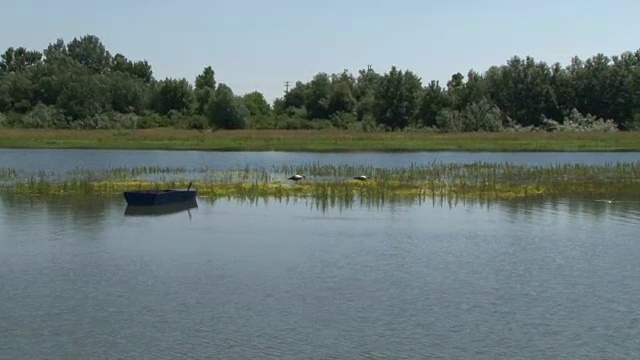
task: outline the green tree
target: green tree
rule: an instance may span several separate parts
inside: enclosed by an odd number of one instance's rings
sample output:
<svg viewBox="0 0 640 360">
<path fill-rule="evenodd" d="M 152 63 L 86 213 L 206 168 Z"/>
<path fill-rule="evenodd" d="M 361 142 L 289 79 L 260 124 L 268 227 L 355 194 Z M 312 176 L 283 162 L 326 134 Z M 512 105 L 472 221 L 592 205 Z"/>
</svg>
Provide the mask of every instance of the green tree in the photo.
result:
<svg viewBox="0 0 640 360">
<path fill-rule="evenodd" d="M 16 72 L 2 77 L 4 95 L 0 95 L 4 97 L 4 100 L 0 100 L 0 102 L 4 102 L 5 111 L 13 111 L 19 113 L 25 113 L 31 110 L 35 103 L 35 89 L 34 85 L 27 74 L 23 72 Z"/>
<path fill-rule="evenodd" d="M 142 114 L 143 110 L 147 107 L 150 100 L 150 93 L 143 80 L 126 73 L 120 72 L 112 74 L 109 78 L 109 86 L 110 104 L 112 110 L 121 113 L 133 113 Z"/>
<path fill-rule="evenodd" d="M 69 118 L 73 121 L 85 119 L 109 110 L 110 106 L 109 85 L 109 79 L 105 76 L 92 76 L 88 74 L 77 73 L 79 74 L 73 74 L 65 79 L 59 96 L 56 105 Z"/>
<path fill-rule="evenodd" d="M 86 35 L 79 38 L 75 38 L 67 44 L 67 53 L 69 57 L 82 65 L 92 72 L 99 74 L 104 73 L 110 69 L 112 57 L 110 53 L 106 48 L 99 38 L 93 35 Z"/>
<path fill-rule="evenodd" d="M 327 73 L 317 73 L 308 85 L 304 94 L 305 106 L 309 119 L 328 119 L 330 114 L 328 106 L 329 101 L 329 97 L 331 94 L 331 81 Z"/>
<path fill-rule="evenodd" d="M 399 70 L 393 65 L 391 70 L 382 77 L 380 84 L 375 93 L 374 108 L 377 122 L 394 130 L 404 128 L 415 123 L 422 87 L 420 78 L 410 71 L 405 71 Z"/>
<path fill-rule="evenodd" d="M 372 69 L 363 70 L 359 70 L 359 74 L 355 81 L 353 92 L 354 97 L 356 101 L 356 105 L 355 108 L 357 120 L 361 121 L 368 117 L 373 119 L 374 115 L 375 95 L 376 90 L 380 83 L 381 75 L 377 73 Z"/>
<path fill-rule="evenodd" d="M 166 115 L 172 110 L 185 114 L 189 113 L 193 107 L 195 101 L 193 89 L 191 85 L 186 79 L 177 79 L 167 78 L 158 83 L 154 95 L 154 108 L 159 114 Z"/>
<path fill-rule="evenodd" d="M 57 39 L 55 43 L 50 43 L 46 49 L 43 52 L 45 58 L 44 61 L 49 64 L 58 63 L 67 60 L 71 60 L 68 56 L 67 47 L 63 39 Z"/>
<path fill-rule="evenodd" d="M 145 83 L 150 83 L 153 79 L 153 73 L 151 67 L 146 60 L 144 61 L 134 61 L 128 60 L 123 54 L 117 53 L 113 58 L 111 66 L 111 71 L 124 73 L 141 80 Z"/>
<path fill-rule="evenodd" d="M 249 111 L 244 104 L 242 98 L 234 95 L 232 89 L 225 84 L 220 83 L 215 91 L 214 98 L 209 102 L 207 114 L 212 125 L 221 129 L 243 129 L 249 127 Z"/>
<path fill-rule="evenodd" d="M 197 104 L 196 114 L 204 115 L 207 106 L 209 102 L 213 97 L 216 85 L 215 77 L 215 73 L 211 65 L 204 68 L 202 73 L 196 77 L 195 82 L 195 97 Z"/>
<path fill-rule="evenodd" d="M 305 108 L 305 93 L 307 89 L 308 85 L 298 80 L 295 85 L 285 94 L 283 98 L 284 102 L 284 109 L 293 108 Z"/>
<path fill-rule="evenodd" d="M 331 83 L 331 91 L 327 101 L 327 109 L 329 116 L 339 112 L 350 113 L 354 111 L 356 107 L 356 100 L 352 93 L 352 87 L 349 81 L 344 79 L 337 79 Z"/>
<path fill-rule="evenodd" d="M 24 71 L 40 63 L 42 57 L 42 53 L 35 51 L 30 51 L 23 47 L 15 49 L 11 47 L 6 50 L 4 54 L 0 55 L 0 73 L 11 73 Z"/>
<path fill-rule="evenodd" d="M 429 127 L 433 127 L 437 126 L 437 117 L 441 110 L 449 106 L 445 90 L 441 87 L 437 81 L 431 81 L 424 89 L 418 112 L 418 118 L 422 125 Z"/>
<path fill-rule="evenodd" d="M 249 111 L 250 115 L 253 117 L 261 117 L 270 115 L 272 110 L 270 106 L 264 97 L 263 94 L 258 91 L 254 91 L 244 95 L 243 98 L 244 103 Z"/>
</svg>

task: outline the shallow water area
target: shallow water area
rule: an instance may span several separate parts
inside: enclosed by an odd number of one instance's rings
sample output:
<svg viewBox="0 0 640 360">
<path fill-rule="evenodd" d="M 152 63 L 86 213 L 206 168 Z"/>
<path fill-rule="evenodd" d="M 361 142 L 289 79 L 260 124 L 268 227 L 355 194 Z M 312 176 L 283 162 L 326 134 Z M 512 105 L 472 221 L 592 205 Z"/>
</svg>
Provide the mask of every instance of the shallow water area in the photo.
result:
<svg viewBox="0 0 640 360">
<path fill-rule="evenodd" d="M 328 204 L 306 199 L 245 201 L 199 198 L 197 207 L 165 214 L 126 214 L 127 207 L 122 198 L 21 198 L 2 195 L 0 206 L 0 299 L 4 309 L 0 317 L 0 348 L 8 358 L 129 358 L 133 357 L 316 358 L 452 358 L 469 357 L 512 358 L 628 358 L 639 352 L 640 284 L 639 199 L 570 199 L 450 203 L 437 201 L 410 204 L 400 201 L 365 207 L 358 202 Z"/>
</svg>

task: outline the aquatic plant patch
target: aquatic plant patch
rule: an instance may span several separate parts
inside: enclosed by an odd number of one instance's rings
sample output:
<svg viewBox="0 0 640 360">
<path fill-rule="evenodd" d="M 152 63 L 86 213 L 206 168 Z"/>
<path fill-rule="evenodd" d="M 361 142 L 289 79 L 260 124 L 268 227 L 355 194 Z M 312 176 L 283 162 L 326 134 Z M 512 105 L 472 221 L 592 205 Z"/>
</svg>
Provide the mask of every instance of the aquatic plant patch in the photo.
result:
<svg viewBox="0 0 640 360">
<path fill-rule="evenodd" d="M 591 197 L 596 196 L 607 198 L 640 197 L 640 162 L 630 163 L 614 163 L 602 165 L 568 165 L 528 166 L 505 163 L 500 164 L 476 162 L 467 164 L 450 164 L 436 163 L 393 168 L 378 168 L 370 166 L 329 165 L 313 164 L 265 168 L 245 168 L 232 171 L 222 171 L 205 168 L 192 169 L 155 167 L 135 168 L 119 168 L 100 170 L 76 169 L 62 173 L 44 173 L 26 174 L 10 169 L 0 169 L 0 191 L 13 194 L 47 196 L 97 196 L 120 195 L 124 190 L 185 188 L 190 184 L 197 189 L 200 197 L 219 198 L 279 198 L 311 198 L 332 201 L 339 199 L 351 201 L 388 201 L 396 199 L 424 201 L 429 198 L 452 199 L 475 199 L 486 200 L 557 196 Z M 293 173 L 304 174 L 305 178 L 297 182 L 286 180 Z M 366 180 L 354 179 L 361 175 L 367 176 Z"/>
</svg>

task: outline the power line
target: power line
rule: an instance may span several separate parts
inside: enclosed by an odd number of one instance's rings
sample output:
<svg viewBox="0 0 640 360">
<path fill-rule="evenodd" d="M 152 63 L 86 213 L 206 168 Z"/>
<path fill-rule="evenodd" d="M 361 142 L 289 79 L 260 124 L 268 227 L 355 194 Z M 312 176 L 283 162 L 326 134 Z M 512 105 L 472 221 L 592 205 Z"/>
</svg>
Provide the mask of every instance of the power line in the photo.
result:
<svg viewBox="0 0 640 360">
<path fill-rule="evenodd" d="M 285 87 L 285 93 L 288 93 L 289 89 L 290 83 L 289 81 L 285 81 L 284 83 Z"/>
</svg>

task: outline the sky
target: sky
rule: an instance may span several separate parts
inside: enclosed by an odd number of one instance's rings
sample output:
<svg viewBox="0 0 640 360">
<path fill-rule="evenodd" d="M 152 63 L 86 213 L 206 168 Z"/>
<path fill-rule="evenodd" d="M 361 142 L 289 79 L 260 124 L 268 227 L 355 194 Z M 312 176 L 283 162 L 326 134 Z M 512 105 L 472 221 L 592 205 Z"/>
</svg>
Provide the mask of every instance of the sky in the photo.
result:
<svg viewBox="0 0 640 360">
<path fill-rule="evenodd" d="M 436 79 L 444 85 L 456 71 L 465 74 L 471 69 L 482 72 L 492 65 L 501 65 L 513 56 L 532 56 L 537 60 L 566 65 L 574 55 L 585 59 L 600 52 L 610 56 L 639 49 L 640 22 L 636 20 L 640 11 L 640 0 L 555 0 L 518 1 L 510 0 L 459 0 L 437 1 L 399 0 L 389 1 L 363 0 L 325 1 L 261 0 L 117 0 L 103 1 L 71 0 L 18 0 L 2 5 L 4 17 L 0 24 L 0 50 L 21 46 L 40 51 L 59 38 L 67 41 L 89 34 L 98 36 L 112 54 L 121 53 L 131 60 L 148 60 L 156 78 L 187 78 L 191 83 L 206 65 L 214 68 L 217 82 L 227 84 L 239 95 L 258 89 L 270 101 L 284 94 L 284 82 L 309 81 L 317 72 L 338 73 L 346 69 L 355 74 L 370 65 L 379 73 L 387 72 L 392 66 L 413 71 L 426 83 Z"/>
</svg>

